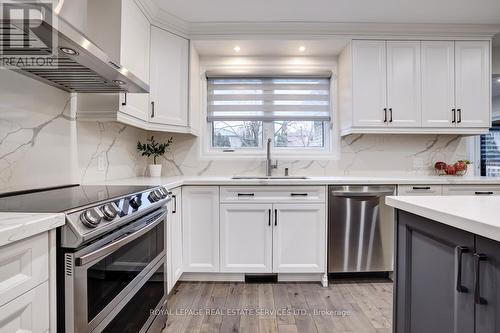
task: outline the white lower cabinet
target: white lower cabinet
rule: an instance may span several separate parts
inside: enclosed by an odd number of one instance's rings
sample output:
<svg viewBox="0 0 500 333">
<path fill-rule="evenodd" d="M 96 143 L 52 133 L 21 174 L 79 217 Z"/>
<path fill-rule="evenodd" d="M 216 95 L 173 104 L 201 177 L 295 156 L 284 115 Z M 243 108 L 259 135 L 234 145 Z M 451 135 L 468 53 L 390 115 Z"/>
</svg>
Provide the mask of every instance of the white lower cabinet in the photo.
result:
<svg viewBox="0 0 500 333">
<path fill-rule="evenodd" d="M 272 272 L 272 205 L 270 204 L 222 204 L 220 207 L 220 240 L 221 272 L 254 273 L 268 273 Z"/>
<path fill-rule="evenodd" d="M 167 277 L 168 293 L 171 291 L 183 273 L 183 264 L 182 257 L 183 253 L 182 242 L 182 208 L 181 210 L 182 195 L 181 188 L 177 188 L 172 190 L 171 200 L 169 204 L 169 209 L 167 223 L 167 264 L 168 272 Z"/>
<path fill-rule="evenodd" d="M 474 195 L 478 196 L 485 195 L 485 196 L 492 195 L 500 195 L 500 185 L 443 185 L 443 195 L 469 195 L 474 196 Z"/>
<path fill-rule="evenodd" d="M 274 207 L 273 248 L 273 271 L 277 273 L 302 273 L 325 272 L 326 244 L 325 236 L 326 234 L 326 221 L 325 204 L 276 204 Z"/>
<path fill-rule="evenodd" d="M 42 284 L 16 298 L 10 302 L 0 307 L 0 333 L 43 333 L 50 332 L 49 309 L 49 282 L 47 281 Z"/>
<path fill-rule="evenodd" d="M 183 240 L 183 262 L 184 272 L 219 272 L 219 187 L 215 186 L 185 186 L 182 190 L 183 224 L 182 228 Z"/>
</svg>

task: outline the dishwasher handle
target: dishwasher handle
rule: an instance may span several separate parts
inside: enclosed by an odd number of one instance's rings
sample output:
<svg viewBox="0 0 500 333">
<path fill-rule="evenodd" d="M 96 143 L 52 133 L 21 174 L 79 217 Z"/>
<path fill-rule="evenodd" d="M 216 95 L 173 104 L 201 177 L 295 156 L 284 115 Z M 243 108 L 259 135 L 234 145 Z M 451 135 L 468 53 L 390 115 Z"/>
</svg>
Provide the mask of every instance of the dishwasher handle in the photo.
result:
<svg viewBox="0 0 500 333">
<path fill-rule="evenodd" d="M 390 195 L 394 195 L 394 191 L 368 191 L 364 192 L 360 191 L 356 192 L 342 191 L 331 191 L 330 194 L 335 197 L 377 197 Z"/>
</svg>

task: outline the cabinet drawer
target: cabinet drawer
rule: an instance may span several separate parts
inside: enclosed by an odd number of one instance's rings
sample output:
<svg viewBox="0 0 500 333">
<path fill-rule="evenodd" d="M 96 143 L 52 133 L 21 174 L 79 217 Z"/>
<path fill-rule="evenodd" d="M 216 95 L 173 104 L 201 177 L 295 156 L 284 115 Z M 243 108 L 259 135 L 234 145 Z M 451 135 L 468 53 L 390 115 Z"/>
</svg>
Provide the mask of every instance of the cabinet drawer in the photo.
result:
<svg viewBox="0 0 500 333">
<path fill-rule="evenodd" d="M 221 187 L 220 192 L 221 203 L 250 202 L 260 203 L 281 202 L 325 202 L 325 187 L 321 186 L 275 186 L 271 187 L 263 186 L 231 186 L 229 187 Z"/>
<path fill-rule="evenodd" d="M 49 316 L 49 289 L 48 282 L 46 282 L 25 293 L 19 297 L 0 307 L 0 332 L 19 332 L 42 333 L 50 332 Z"/>
<path fill-rule="evenodd" d="M 424 196 L 428 195 L 431 196 L 433 195 L 438 196 L 442 195 L 442 185 L 399 185 L 398 188 L 398 195 L 401 196 Z"/>
<path fill-rule="evenodd" d="M 48 233 L 46 232 L 39 235 L 31 237 L 15 243 L 0 248 L 0 306 L 10 301 L 38 285 L 47 280 L 48 280 L 49 254 L 49 248 Z"/>
<path fill-rule="evenodd" d="M 500 185 L 445 185 L 443 188 L 443 195 L 500 195 Z"/>
</svg>

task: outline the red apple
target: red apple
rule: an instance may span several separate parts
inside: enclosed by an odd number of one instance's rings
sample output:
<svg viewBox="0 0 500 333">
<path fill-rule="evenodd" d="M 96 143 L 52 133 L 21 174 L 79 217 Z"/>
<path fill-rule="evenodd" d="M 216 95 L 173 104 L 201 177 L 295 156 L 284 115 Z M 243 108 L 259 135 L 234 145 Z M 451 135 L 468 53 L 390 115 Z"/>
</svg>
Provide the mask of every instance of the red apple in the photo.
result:
<svg viewBox="0 0 500 333">
<path fill-rule="evenodd" d="M 451 165 L 448 165 L 445 170 L 447 175 L 455 175 L 456 173 L 456 171 L 455 166 Z"/>
<path fill-rule="evenodd" d="M 457 172 L 462 172 L 467 170 L 467 163 L 463 161 L 457 161 L 454 165 L 455 168 Z"/>
<path fill-rule="evenodd" d="M 440 171 L 442 170 L 446 170 L 446 169 L 448 165 L 444 162 L 436 162 L 434 166 L 435 169 Z"/>
</svg>

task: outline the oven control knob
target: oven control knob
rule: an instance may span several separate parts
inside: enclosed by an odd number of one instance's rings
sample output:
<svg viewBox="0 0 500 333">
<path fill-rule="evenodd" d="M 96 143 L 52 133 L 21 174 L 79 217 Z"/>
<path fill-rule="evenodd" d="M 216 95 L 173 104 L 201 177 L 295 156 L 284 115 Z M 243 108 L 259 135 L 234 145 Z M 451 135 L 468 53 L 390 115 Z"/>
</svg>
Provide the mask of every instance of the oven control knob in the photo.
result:
<svg viewBox="0 0 500 333">
<path fill-rule="evenodd" d="M 130 206 L 134 209 L 138 209 L 141 206 L 142 202 L 140 198 L 136 196 L 132 198 L 129 201 Z"/>
<path fill-rule="evenodd" d="M 108 221 L 112 221 L 117 216 L 118 212 L 118 210 L 115 204 L 113 203 L 109 203 L 105 205 L 104 204 L 101 208 L 101 213 L 102 211 L 103 215 L 104 220 Z"/>
<path fill-rule="evenodd" d="M 80 215 L 80 219 L 82 223 L 86 226 L 90 228 L 95 228 L 100 223 L 102 218 L 100 214 L 94 209 L 90 209 L 85 211 Z"/>
<path fill-rule="evenodd" d="M 162 199 L 162 195 L 160 191 L 158 190 L 154 190 L 152 191 L 151 191 L 148 197 L 148 198 L 150 201 L 151 202 L 156 202 Z"/>
</svg>

